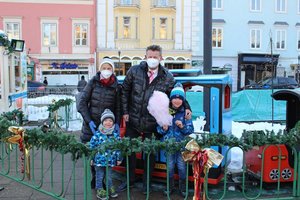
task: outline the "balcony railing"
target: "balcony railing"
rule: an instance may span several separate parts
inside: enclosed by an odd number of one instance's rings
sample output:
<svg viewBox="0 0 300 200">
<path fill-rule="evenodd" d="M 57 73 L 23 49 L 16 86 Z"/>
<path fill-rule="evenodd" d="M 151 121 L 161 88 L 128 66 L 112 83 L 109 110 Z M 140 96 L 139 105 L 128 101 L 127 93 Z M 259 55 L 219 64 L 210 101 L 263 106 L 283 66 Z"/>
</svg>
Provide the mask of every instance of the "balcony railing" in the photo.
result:
<svg viewBox="0 0 300 200">
<path fill-rule="evenodd" d="M 175 8 L 176 6 L 176 0 L 152 0 L 152 7 L 167 8 Z"/>
<path fill-rule="evenodd" d="M 139 7 L 140 5 L 140 0 L 114 0 L 114 6 L 117 7 L 121 6 L 124 7 Z"/>
</svg>

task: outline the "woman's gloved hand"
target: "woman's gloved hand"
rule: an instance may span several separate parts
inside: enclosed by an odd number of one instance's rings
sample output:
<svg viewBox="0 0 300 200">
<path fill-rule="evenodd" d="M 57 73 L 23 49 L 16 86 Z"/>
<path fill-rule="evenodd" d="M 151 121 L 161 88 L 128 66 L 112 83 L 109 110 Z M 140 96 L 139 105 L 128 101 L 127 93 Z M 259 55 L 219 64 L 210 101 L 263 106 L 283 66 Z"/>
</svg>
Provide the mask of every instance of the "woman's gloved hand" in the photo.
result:
<svg viewBox="0 0 300 200">
<path fill-rule="evenodd" d="M 91 130 L 94 135 L 96 134 L 96 126 L 94 122 L 95 121 L 90 121 L 89 124 L 89 126 Z"/>
</svg>

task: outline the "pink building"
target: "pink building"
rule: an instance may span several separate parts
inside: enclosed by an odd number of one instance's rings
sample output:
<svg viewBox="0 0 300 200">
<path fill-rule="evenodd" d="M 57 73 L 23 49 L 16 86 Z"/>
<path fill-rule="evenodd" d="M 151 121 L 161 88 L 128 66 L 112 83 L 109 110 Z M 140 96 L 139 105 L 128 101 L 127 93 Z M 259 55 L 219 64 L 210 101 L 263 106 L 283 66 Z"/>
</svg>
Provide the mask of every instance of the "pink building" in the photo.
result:
<svg viewBox="0 0 300 200">
<path fill-rule="evenodd" d="M 28 67 L 29 78 L 35 79 L 40 82 L 46 75 L 49 85 L 76 85 L 82 74 L 87 78 L 95 73 L 95 68 L 94 64 L 96 48 L 96 0 L 0 0 L 0 29 L 5 31 L 8 35 L 10 39 L 20 39 L 25 40 L 26 50 L 28 54 L 32 59 Z"/>
</svg>

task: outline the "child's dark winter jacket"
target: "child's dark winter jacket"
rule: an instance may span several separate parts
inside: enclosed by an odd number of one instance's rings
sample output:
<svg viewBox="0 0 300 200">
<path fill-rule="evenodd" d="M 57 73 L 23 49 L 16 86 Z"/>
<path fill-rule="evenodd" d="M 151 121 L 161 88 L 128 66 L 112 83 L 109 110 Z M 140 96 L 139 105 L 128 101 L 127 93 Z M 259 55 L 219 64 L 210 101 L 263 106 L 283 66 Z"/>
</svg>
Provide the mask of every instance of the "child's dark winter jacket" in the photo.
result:
<svg viewBox="0 0 300 200">
<path fill-rule="evenodd" d="M 108 165 L 111 167 L 113 167 L 117 165 L 116 162 L 122 160 L 120 151 L 114 151 L 108 150 L 104 153 L 106 154 L 96 153 L 96 154 L 94 158 L 94 165 L 96 166 L 105 167 L 107 164 L 106 155 L 109 155 L 108 160 Z M 102 144 L 106 142 L 112 141 L 114 139 L 120 140 L 120 130 L 118 124 L 115 124 L 115 127 L 113 132 L 111 133 L 113 134 L 107 135 L 102 133 L 98 130 L 95 135 L 91 138 L 90 143 L 90 147 L 91 149 L 95 149 L 101 145 Z"/>
<path fill-rule="evenodd" d="M 170 108 L 170 114 L 173 116 L 172 125 L 171 127 L 170 125 L 167 131 L 164 131 L 162 127 L 158 126 L 157 129 L 158 133 L 162 135 L 163 135 L 163 140 L 167 140 L 173 138 L 175 138 L 177 143 L 178 142 L 182 141 L 187 135 L 193 134 L 194 130 L 193 124 L 191 119 L 189 120 L 185 119 L 185 109 L 182 105 L 178 110 L 173 110 L 175 109 Z M 182 121 L 183 127 L 182 129 L 178 127 L 174 122 L 178 120 Z"/>
</svg>

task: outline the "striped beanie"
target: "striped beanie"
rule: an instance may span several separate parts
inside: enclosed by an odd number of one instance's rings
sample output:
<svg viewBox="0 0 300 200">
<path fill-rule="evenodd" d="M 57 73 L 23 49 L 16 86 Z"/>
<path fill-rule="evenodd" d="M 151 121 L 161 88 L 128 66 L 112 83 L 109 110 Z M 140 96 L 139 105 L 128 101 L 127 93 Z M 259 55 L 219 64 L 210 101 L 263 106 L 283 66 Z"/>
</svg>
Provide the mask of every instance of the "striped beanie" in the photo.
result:
<svg viewBox="0 0 300 200">
<path fill-rule="evenodd" d="M 170 100 L 174 99 L 175 98 L 179 98 L 184 101 L 185 99 L 185 93 L 183 87 L 181 83 L 176 83 L 170 94 Z"/>
<path fill-rule="evenodd" d="M 114 121 L 115 121 L 115 117 L 113 113 L 110 109 L 105 109 L 101 116 L 101 125 L 105 119 L 110 118 Z"/>
</svg>

